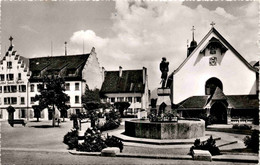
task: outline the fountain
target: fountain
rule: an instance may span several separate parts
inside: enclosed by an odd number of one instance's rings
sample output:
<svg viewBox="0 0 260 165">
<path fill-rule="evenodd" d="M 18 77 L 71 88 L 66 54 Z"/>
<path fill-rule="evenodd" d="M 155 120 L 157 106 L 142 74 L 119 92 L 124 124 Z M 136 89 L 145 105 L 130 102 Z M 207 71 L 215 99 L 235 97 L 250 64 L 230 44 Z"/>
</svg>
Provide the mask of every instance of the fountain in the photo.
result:
<svg viewBox="0 0 260 165">
<path fill-rule="evenodd" d="M 169 63 L 166 60 L 166 58 L 163 58 L 160 64 L 160 69 L 162 73 L 162 79 L 161 84 L 162 82 L 162 87 L 157 89 L 157 93 L 158 97 L 156 105 L 156 109 L 154 112 L 150 112 L 149 119 L 151 120 L 141 118 L 128 121 L 125 121 L 125 135 L 133 137 L 143 138 L 156 139 L 189 139 L 201 137 L 205 136 L 205 121 L 200 119 L 183 119 L 177 117 L 177 112 L 173 111 L 171 107 L 170 88 L 165 87 L 165 83 L 167 78 L 168 67 Z"/>
</svg>

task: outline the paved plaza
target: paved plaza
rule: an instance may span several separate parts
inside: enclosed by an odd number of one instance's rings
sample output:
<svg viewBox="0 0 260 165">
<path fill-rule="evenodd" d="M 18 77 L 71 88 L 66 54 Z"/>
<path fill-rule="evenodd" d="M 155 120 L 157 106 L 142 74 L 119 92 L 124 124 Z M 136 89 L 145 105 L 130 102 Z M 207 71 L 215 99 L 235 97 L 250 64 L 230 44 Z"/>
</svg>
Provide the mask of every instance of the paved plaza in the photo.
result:
<svg viewBox="0 0 260 165">
<path fill-rule="evenodd" d="M 66 146 L 63 142 L 63 137 L 72 127 L 72 121 L 67 120 L 61 123 L 60 127 L 51 127 L 51 121 L 41 121 L 39 122 L 29 121 L 25 127 L 18 125 L 12 127 L 5 121 L 1 121 L 1 130 L 2 164 L 35 164 L 35 162 L 41 162 L 41 164 L 162 164 L 207 164 L 210 162 L 201 162 L 193 161 L 189 155 L 187 155 L 191 146 L 190 144 L 180 145 L 163 145 L 145 144 L 129 142 L 124 142 L 124 148 L 121 156 L 114 158 L 107 158 L 88 155 L 88 156 L 73 155 L 69 153 Z M 212 131 L 206 131 L 206 134 L 212 134 L 213 136 L 220 136 L 222 140 L 217 140 L 217 145 L 226 144 L 231 141 L 236 141 L 236 144 L 226 145 L 219 148 L 225 152 L 221 157 L 215 156 L 214 164 L 234 164 L 228 160 L 223 162 L 221 158 L 239 158 L 243 157 L 249 159 L 248 163 L 257 160 L 257 154 L 251 153 L 239 153 L 229 152 L 233 149 L 238 148 L 245 148 L 242 140 L 246 135 L 228 133 Z M 124 130 L 124 123 L 118 129 L 110 131 L 103 132 L 104 135 L 108 134 L 111 135 Z M 240 163 L 246 163 L 245 161 Z"/>
</svg>

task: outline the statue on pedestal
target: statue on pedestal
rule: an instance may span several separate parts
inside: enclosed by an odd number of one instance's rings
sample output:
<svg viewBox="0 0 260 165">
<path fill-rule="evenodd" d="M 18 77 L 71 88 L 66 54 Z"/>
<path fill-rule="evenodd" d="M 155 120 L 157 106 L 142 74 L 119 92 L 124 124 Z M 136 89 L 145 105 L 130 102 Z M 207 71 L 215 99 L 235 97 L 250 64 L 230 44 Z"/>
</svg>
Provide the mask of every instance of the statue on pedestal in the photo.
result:
<svg viewBox="0 0 260 165">
<path fill-rule="evenodd" d="M 162 72 L 161 77 L 162 81 L 161 79 L 162 87 L 163 88 L 165 88 L 165 84 L 167 79 L 169 68 L 168 69 L 169 63 L 170 62 L 167 62 L 165 57 L 163 57 L 161 62 L 160 65 L 160 71 Z"/>
</svg>

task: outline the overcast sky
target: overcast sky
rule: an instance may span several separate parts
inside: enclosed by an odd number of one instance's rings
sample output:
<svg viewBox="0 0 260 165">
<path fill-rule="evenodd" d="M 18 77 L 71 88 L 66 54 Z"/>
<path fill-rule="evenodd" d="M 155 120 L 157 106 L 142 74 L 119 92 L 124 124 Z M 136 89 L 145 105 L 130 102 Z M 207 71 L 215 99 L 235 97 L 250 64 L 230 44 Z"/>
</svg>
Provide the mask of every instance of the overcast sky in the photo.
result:
<svg viewBox="0 0 260 165">
<path fill-rule="evenodd" d="M 64 55 L 64 42 L 68 41 L 68 54 L 76 54 L 89 53 L 92 47 L 95 47 L 99 59 L 100 65 L 105 67 L 106 70 L 117 70 L 120 65 L 125 69 L 141 69 L 143 66 L 148 68 L 149 86 L 151 90 L 160 86 L 160 72 L 158 67 L 162 57 L 166 57 L 170 64 L 170 72 L 177 68 L 186 57 L 187 49 L 187 40 L 191 41 L 191 28 L 195 25 L 195 40 L 198 42 L 207 34 L 211 27 L 210 24 L 213 20 L 216 24 L 215 27 L 248 62 L 258 60 L 260 51 L 257 45 L 258 29 L 258 2 L 235 1 L 221 2 L 182 2 L 178 1 L 170 2 L 129 2 L 125 1 L 109 2 L 23 2 L 17 1 L 9 2 L 3 1 L 1 11 L 2 19 L 1 23 L 2 27 L 1 42 L 2 47 L 1 51 L 2 57 L 9 44 L 8 36 L 13 35 L 15 48 L 21 56 L 30 57 L 51 56 L 51 42 L 53 45 L 53 55 Z"/>
</svg>

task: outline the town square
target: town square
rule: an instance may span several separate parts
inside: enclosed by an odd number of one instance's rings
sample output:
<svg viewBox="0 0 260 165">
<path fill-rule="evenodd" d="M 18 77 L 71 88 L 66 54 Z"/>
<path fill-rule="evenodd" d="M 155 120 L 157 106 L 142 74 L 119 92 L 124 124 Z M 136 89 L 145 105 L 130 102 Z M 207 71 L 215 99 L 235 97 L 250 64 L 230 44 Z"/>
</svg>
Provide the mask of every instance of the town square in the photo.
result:
<svg viewBox="0 0 260 165">
<path fill-rule="evenodd" d="M 259 50 L 258 25 L 259 17 L 258 8 L 260 4 L 256 1 L 112 1 L 1 1 L 2 19 L 1 49 L 0 64 L 0 113 L 1 135 L 1 164 L 257 164 L 259 157 Z"/>
</svg>

